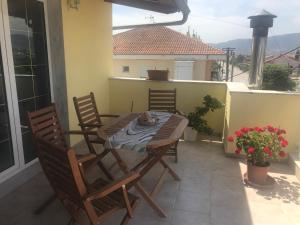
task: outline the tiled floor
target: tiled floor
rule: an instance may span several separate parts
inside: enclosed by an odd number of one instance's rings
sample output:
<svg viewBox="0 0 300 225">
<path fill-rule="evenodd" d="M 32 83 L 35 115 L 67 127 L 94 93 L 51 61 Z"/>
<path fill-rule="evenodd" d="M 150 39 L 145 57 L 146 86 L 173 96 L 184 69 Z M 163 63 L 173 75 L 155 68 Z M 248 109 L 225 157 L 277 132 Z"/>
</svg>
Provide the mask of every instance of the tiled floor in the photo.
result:
<svg viewBox="0 0 300 225">
<path fill-rule="evenodd" d="M 223 153 L 221 144 L 215 143 L 189 143 L 181 142 L 179 147 L 180 151 L 179 163 L 175 164 L 170 158 L 170 164 L 182 178 L 181 182 L 174 181 L 169 176 L 155 199 L 168 215 L 168 218 L 161 218 L 147 205 L 142 200 L 135 212 L 134 218 L 130 221 L 129 225 L 271 225 L 300 225 L 300 184 L 287 165 L 273 163 L 271 174 L 277 181 L 275 188 L 270 190 L 257 190 L 243 185 L 242 176 L 245 170 L 244 160 L 226 158 Z M 33 210 L 46 198 L 50 195 L 51 191 L 43 174 L 40 174 L 24 185 L 0 200 L 0 225 L 66 225 L 69 217 L 65 210 L 57 200 L 49 206 L 45 212 L 38 216 L 33 215 Z M 144 185 L 149 188 L 162 168 L 156 167 L 143 181 Z M 124 212 L 120 212 L 110 219 L 106 221 L 104 225 L 118 225 Z M 137 159 L 133 153 L 126 153 L 127 160 Z M 94 174 L 99 173 L 95 169 Z"/>
</svg>

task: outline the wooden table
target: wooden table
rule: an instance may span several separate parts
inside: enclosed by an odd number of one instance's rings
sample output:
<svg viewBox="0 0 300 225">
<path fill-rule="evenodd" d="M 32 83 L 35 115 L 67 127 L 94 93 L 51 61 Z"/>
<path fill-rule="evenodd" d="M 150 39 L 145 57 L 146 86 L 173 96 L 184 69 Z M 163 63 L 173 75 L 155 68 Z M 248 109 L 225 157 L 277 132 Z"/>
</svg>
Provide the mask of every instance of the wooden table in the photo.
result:
<svg viewBox="0 0 300 225">
<path fill-rule="evenodd" d="M 153 199 L 153 198 L 160 188 L 166 175 L 169 173 L 175 180 L 180 181 L 179 177 L 170 167 L 165 161 L 163 157 L 166 153 L 179 139 L 182 135 L 184 130 L 188 124 L 188 120 L 184 117 L 173 113 L 170 117 L 160 128 L 148 143 L 146 147 L 146 151 L 147 153 L 144 159 L 136 165 L 133 168 L 129 169 L 125 162 L 116 150 L 117 149 L 110 149 L 116 160 L 121 170 L 126 174 L 132 171 L 138 171 L 141 175 L 140 179 L 146 175 L 151 169 L 154 165 L 158 164 L 158 163 L 162 165 L 164 169 L 162 173 L 159 177 L 151 193 L 148 193 L 138 181 L 135 183 L 133 185 L 140 194 L 153 209 L 162 217 L 166 217 L 165 213 L 160 207 Z M 140 116 L 140 113 L 131 113 L 120 117 L 112 122 L 112 123 L 102 127 L 97 131 L 99 138 L 103 139 L 104 141 L 108 141 L 110 137 L 111 137 L 120 131 L 128 125 L 132 121 L 136 119 Z"/>
</svg>

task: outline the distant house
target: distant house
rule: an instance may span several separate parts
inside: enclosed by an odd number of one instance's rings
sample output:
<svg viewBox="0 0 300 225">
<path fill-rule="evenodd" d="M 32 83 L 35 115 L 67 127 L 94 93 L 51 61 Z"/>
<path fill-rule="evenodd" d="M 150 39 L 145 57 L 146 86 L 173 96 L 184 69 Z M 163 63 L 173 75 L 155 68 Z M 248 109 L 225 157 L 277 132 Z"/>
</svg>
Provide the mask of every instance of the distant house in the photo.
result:
<svg viewBox="0 0 300 225">
<path fill-rule="evenodd" d="M 171 79 L 188 80 L 212 80 L 212 65 L 214 61 L 226 59 L 223 51 L 210 46 L 197 38 L 190 37 L 166 27 L 158 26 L 152 26 L 154 27 L 143 28 L 139 28 L 120 33 L 113 36 L 113 56 L 114 76 L 142 78 L 147 77 L 147 70 L 154 69 L 158 69 L 169 70 L 169 76 Z"/>
</svg>

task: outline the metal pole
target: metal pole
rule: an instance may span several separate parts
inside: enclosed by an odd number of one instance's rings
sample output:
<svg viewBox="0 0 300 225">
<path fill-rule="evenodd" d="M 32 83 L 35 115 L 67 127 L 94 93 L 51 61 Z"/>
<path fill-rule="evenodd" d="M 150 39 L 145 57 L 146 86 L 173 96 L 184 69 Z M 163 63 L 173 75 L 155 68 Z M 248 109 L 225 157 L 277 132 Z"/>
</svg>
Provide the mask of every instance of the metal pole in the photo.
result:
<svg viewBox="0 0 300 225">
<path fill-rule="evenodd" d="M 225 81 L 227 82 L 229 79 L 229 63 L 230 55 L 235 48 L 234 48 L 226 47 L 228 48 L 224 48 L 221 50 L 226 51 L 226 76 Z"/>
<path fill-rule="evenodd" d="M 234 67 L 234 64 L 235 54 L 236 53 L 232 52 L 231 65 L 231 82 L 233 82 Z"/>
<path fill-rule="evenodd" d="M 229 48 L 227 48 L 226 55 L 226 83 L 228 81 L 229 75 Z"/>
<path fill-rule="evenodd" d="M 253 28 L 253 33 L 252 52 L 250 69 L 249 80 L 249 87 L 253 89 L 262 89 L 263 78 L 262 73 L 263 75 L 263 70 L 265 57 L 265 53 L 267 44 L 268 32 L 269 28 L 273 26 L 273 20 L 276 16 L 264 10 L 260 14 L 253 16 L 249 16 L 250 22 L 250 27 Z"/>
</svg>

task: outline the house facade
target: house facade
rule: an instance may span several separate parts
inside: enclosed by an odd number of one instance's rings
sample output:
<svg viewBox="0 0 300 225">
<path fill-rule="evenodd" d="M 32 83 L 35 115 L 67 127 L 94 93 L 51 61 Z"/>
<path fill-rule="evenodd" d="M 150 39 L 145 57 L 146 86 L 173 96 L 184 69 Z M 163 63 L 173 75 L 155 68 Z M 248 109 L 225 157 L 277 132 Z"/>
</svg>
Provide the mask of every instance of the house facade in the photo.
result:
<svg viewBox="0 0 300 225">
<path fill-rule="evenodd" d="M 169 79 L 184 80 L 204 80 L 208 81 L 212 80 L 212 66 L 214 62 L 225 59 L 224 52 L 220 50 L 207 45 L 197 38 L 188 36 L 163 26 L 152 26 L 154 27 L 138 28 L 117 34 L 113 35 L 113 74 L 118 77 L 147 78 L 148 75 L 147 70 L 151 70 L 155 69 L 160 70 L 169 70 Z"/>
</svg>

